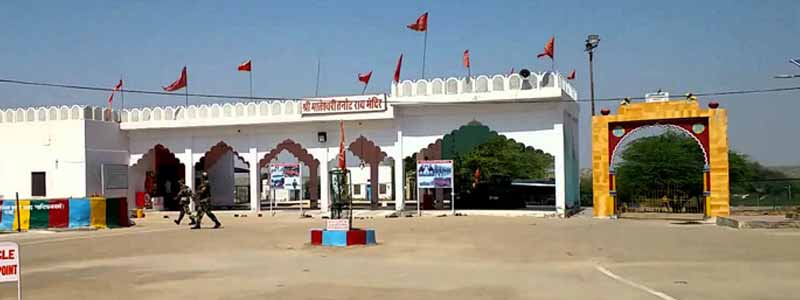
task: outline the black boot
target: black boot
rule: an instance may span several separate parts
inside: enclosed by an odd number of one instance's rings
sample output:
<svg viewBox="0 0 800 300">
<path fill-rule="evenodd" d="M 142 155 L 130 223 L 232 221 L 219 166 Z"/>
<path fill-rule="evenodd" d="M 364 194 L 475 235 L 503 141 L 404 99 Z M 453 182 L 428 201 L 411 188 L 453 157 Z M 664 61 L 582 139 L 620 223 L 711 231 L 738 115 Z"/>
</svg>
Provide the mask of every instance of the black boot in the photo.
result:
<svg viewBox="0 0 800 300">
<path fill-rule="evenodd" d="M 180 220 L 176 220 L 178 219 L 174 220 L 174 222 L 176 225 L 180 225 Z"/>
<path fill-rule="evenodd" d="M 221 227 L 221 223 L 219 222 L 215 222 L 215 224 L 213 228 L 216 229 Z"/>
<path fill-rule="evenodd" d="M 201 229 L 200 224 L 198 223 L 194 223 L 196 224 L 189 229 Z"/>
<path fill-rule="evenodd" d="M 194 218 L 190 218 L 190 222 L 189 225 L 195 225 L 196 223 L 195 219 Z"/>
</svg>

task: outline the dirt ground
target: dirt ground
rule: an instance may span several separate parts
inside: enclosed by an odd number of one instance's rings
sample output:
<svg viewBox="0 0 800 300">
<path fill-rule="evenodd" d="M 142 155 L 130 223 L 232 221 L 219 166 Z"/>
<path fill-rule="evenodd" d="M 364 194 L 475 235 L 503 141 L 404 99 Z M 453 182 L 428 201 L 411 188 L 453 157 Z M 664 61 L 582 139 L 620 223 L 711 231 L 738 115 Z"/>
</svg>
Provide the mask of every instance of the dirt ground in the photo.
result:
<svg viewBox="0 0 800 300">
<path fill-rule="evenodd" d="M 600 220 L 584 217 L 561 219 L 461 216 L 356 220 L 356 226 L 375 228 L 380 245 L 345 249 L 308 246 L 308 229 L 322 226 L 322 220 L 291 216 L 235 218 L 221 215 L 224 229 L 191 231 L 185 226 L 177 226 L 167 219 L 147 218 L 131 228 L 85 232 L 36 232 L 0 235 L 0 240 L 15 240 L 21 244 L 23 291 L 25 299 L 446 299 L 797 299 L 800 282 L 800 230 L 738 230 L 691 222 L 627 220 Z M 0 299 L 15 299 L 16 292 L 14 284 L 0 284 Z"/>
</svg>

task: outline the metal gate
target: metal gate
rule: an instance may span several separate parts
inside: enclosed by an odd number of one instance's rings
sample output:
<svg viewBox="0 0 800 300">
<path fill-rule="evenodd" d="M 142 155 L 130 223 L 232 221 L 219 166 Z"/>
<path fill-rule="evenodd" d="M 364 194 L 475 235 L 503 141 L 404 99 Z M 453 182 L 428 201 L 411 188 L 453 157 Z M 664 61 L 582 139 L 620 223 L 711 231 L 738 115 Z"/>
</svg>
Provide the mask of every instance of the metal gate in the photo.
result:
<svg viewBox="0 0 800 300">
<path fill-rule="evenodd" d="M 705 198 L 701 195 L 691 195 L 684 190 L 667 187 L 666 188 L 648 192 L 633 192 L 620 198 L 617 202 L 617 210 L 619 214 L 630 213 L 658 213 L 681 214 L 703 214 L 705 211 Z"/>
</svg>

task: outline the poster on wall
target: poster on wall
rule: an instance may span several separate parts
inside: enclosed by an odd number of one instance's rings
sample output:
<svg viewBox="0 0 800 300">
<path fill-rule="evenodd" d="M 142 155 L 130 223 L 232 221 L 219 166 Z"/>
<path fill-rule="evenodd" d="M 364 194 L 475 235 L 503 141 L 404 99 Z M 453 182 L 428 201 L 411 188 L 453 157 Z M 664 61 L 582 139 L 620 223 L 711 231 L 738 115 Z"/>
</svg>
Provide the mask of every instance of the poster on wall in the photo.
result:
<svg viewBox="0 0 800 300">
<path fill-rule="evenodd" d="M 430 160 L 428 161 L 417 161 L 417 178 L 418 188 L 453 188 L 453 160 Z"/>
<path fill-rule="evenodd" d="M 302 186 L 300 167 L 300 163 L 278 163 L 276 164 L 270 164 L 269 169 L 271 188 L 277 189 L 300 190 Z"/>
</svg>

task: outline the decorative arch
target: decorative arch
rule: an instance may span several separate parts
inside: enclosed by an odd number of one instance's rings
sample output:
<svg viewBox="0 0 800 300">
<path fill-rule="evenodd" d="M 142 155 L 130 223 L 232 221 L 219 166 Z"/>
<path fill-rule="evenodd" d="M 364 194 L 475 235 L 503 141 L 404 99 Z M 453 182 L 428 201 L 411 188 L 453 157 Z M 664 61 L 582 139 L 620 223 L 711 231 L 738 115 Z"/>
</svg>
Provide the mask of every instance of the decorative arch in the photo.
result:
<svg viewBox="0 0 800 300">
<path fill-rule="evenodd" d="M 354 155 L 370 165 L 370 183 L 372 191 L 379 191 L 379 164 L 388 156 L 383 150 L 372 141 L 361 135 L 347 147 L 349 151 L 351 151 Z M 377 209 L 379 204 L 379 192 L 372 192 L 370 201 L 372 209 Z"/>
<path fill-rule="evenodd" d="M 301 144 L 297 143 L 290 139 L 286 139 L 280 143 L 259 161 L 259 168 L 265 167 L 271 161 L 275 159 L 279 153 L 285 150 L 294 155 L 297 159 L 305 164 L 309 167 L 309 188 L 310 200 L 315 201 L 319 200 L 319 168 L 320 162 L 311 155 Z"/>
<path fill-rule="evenodd" d="M 476 120 L 472 121 L 453 130 L 412 155 L 416 161 L 429 160 L 455 159 L 458 154 L 469 152 L 492 138 L 500 136 L 518 145 L 528 151 L 535 151 L 541 153 L 546 152 L 524 144 L 500 134 Z M 429 203 L 425 203 L 426 209 L 433 208 L 441 209 L 447 194 L 444 189 L 435 189 L 433 195 L 435 204 Z"/>
<path fill-rule="evenodd" d="M 220 141 L 209 149 L 204 155 L 198 162 L 197 164 L 201 164 L 204 168 L 206 170 L 216 162 L 220 158 L 225 154 L 229 152 L 233 152 L 236 158 L 243 162 L 245 164 L 249 166 L 249 162 L 244 159 L 238 152 L 226 143 L 224 141 Z"/>
<path fill-rule="evenodd" d="M 730 214 L 727 121 L 727 112 L 723 109 L 718 109 L 718 103 L 709 103 L 709 109 L 701 109 L 697 101 L 672 101 L 633 103 L 621 106 L 616 115 L 611 115 L 609 109 L 603 109 L 600 115 L 592 117 L 592 154 L 594 215 L 598 217 L 607 217 L 616 213 L 615 201 L 616 195 L 615 173 L 612 167 L 620 144 L 638 130 L 652 126 L 668 126 L 689 134 L 700 146 L 704 153 L 706 164 L 704 178 L 705 204 L 704 211 L 706 216 L 726 216 Z"/>
<path fill-rule="evenodd" d="M 139 162 L 145 159 L 145 157 L 153 157 L 157 156 L 162 157 L 164 163 L 174 163 L 182 166 L 183 164 L 175 155 L 171 150 L 161 144 L 157 144 L 152 148 L 142 155 L 142 157 L 137 160 L 138 161 L 131 166 L 133 167 L 138 166 Z M 152 167 L 155 169 L 157 162 L 154 158 Z"/>
<path fill-rule="evenodd" d="M 609 151 L 610 159 L 609 166 L 612 167 L 618 163 L 620 158 L 620 146 L 632 137 L 638 131 L 656 127 L 666 127 L 680 131 L 692 138 L 704 154 L 704 163 L 707 167 L 709 163 L 708 154 L 708 135 L 704 127 L 700 134 L 676 124 L 664 124 L 654 123 L 647 125 L 641 125 L 632 129 L 632 130 L 624 132 L 621 138 L 614 140 L 610 143 L 610 153 Z M 617 129 L 612 129 L 613 131 Z"/>
</svg>

